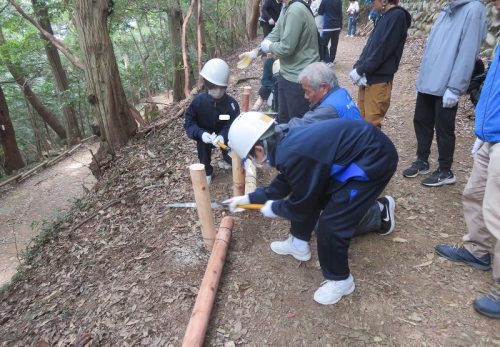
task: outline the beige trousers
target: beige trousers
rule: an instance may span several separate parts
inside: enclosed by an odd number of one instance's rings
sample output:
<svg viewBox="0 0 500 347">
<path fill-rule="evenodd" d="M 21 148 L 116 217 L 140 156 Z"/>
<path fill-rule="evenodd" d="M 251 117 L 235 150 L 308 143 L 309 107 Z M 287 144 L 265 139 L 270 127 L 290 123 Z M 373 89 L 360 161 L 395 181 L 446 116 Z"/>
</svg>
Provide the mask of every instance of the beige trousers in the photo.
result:
<svg viewBox="0 0 500 347">
<path fill-rule="evenodd" d="M 493 144 L 485 143 L 475 155 L 473 167 L 470 177 L 463 193 L 463 201 L 464 215 L 468 230 L 466 235 L 463 237 L 464 243 L 464 247 L 475 256 L 479 257 L 489 254 L 493 256 L 493 276 L 495 280 L 500 280 L 500 143 Z"/>
<path fill-rule="evenodd" d="M 367 87 L 360 87 L 358 93 L 358 107 L 364 119 L 381 128 L 381 123 L 386 114 L 389 109 L 392 89 L 392 81 L 381 83 L 368 85 Z"/>
</svg>

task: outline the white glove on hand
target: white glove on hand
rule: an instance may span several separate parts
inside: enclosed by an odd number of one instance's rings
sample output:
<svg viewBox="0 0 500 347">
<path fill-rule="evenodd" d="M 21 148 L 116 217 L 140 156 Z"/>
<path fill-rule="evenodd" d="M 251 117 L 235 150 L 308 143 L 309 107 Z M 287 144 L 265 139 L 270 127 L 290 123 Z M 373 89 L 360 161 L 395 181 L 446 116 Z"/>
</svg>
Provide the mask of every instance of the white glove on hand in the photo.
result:
<svg viewBox="0 0 500 347">
<path fill-rule="evenodd" d="M 224 139 L 221 135 L 216 135 L 218 136 L 214 136 L 213 139 L 212 144 L 216 147 L 222 148 L 220 147 L 222 146 L 219 146 L 218 142 L 223 143 L 221 144 L 225 144 Z"/>
<path fill-rule="evenodd" d="M 212 142 L 212 135 L 207 132 L 204 132 L 202 135 L 202 141 L 207 144 L 211 144 Z"/>
<path fill-rule="evenodd" d="M 264 39 L 261 44 L 260 47 L 262 51 L 262 52 L 266 53 L 270 52 L 270 47 L 272 44 L 272 42 L 270 40 L 266 39 Z"/>
<path fill-rule="evenodd" d="M 245 52 L 239 55 L 239 59 L 248 58 L 252 60 L 256 59 L 257 57 L 257 52 L 254 51 L 256 50 L 252 50 L 252 51 Z"/>
<path fill-rule="evenodd" d="M 360 87 L 367 87 L 367 81 L 366 74 L 362 74 L 364 75 L 361 77 L 356 85 Z"/>
<path fill-rule="evenodd" d="M 269 25 L 273 26 L 275 23 L 275 22 L 271 17 L 268 22 L 269 24 Z"/>
<path fill-rule="evenodd" d="M 485 142 L 478 138 L 476 138 L 476 139 L 473 146 L 471 150 L 471 155 L 474 156 L 481 147 L 483 144 Z"/>
<path fill-rule="evenodd" d="M 229 210 L 232 212 L 239 212 L 245 210 L 241 208 L 237 208 L 237 204 L 238 205 L 250 204 L 249 196 L 247 195 L 242 195 L 244 196 L 239 196 L 233 197 L 222 202 L 229 205 Z"/>
<path fill-rule="evenodd" d="M 457 105 L 459 99 L 459 95 L 456 94 L 449 89 L 447 89 L 444 94 L 443 97 L 443 108 L 451 108 Z"/>
<path fill-rule="evenodd" d="M 260 211 L 264 217 L 269 217 L 271 218 L 278 217 L 272 210 L 272 203 L 275 201 L 271 200 L 267 200 L 265 204 L 260 210 Z"/>
<path fill-rule="evenodd" d="M 361 77 L 358 73 L 356 69 L 353 69 L 350 73 L 349 75 L 353 83 L 353 84 L 357 85 L 357 84 L 361 78 Z"/>
</svg>

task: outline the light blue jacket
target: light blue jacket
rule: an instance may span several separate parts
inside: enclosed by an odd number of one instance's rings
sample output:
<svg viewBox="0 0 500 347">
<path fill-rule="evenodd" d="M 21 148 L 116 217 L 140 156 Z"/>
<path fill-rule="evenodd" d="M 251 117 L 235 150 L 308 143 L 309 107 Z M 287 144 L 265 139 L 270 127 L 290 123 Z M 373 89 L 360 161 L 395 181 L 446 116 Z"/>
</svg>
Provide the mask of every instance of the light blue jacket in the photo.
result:
<svg viewBox="0 0 500 347">
<path fill-rule="evenodd" d="M 442 9 L 433 26 L 427 42 L 417 82 L 417 91 L 423 93 L 442 97 L 448 88 L 456 94 L 464 94 L 467 90 L 474 67 L 475 60 L 479 53 L 481 44 L 486 37 L 486 9 L 481 0 L 452 0 Z"/>
<path fill-rule="evenodd" d="M 475 112 L 475 132 L 477 137 L 486 142 L 500 142 L 500 47 L 497 47 L 494 57 L 487 74 Z"/>
</svg>

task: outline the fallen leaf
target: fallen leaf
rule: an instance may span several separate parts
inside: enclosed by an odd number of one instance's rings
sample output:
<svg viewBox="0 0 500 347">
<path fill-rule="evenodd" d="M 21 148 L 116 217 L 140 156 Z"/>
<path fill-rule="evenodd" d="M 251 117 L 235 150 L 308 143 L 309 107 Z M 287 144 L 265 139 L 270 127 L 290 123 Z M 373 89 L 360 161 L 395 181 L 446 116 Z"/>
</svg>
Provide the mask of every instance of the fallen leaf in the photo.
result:
<svg viewBox="0 0 500 347">
<path fill-rule="evenodd" d="M 402 243 L 406 243 L 409 241 L 403 238 L 397 237 L 396 237 L 392 239 L 393 242 Z"/>
</svg>

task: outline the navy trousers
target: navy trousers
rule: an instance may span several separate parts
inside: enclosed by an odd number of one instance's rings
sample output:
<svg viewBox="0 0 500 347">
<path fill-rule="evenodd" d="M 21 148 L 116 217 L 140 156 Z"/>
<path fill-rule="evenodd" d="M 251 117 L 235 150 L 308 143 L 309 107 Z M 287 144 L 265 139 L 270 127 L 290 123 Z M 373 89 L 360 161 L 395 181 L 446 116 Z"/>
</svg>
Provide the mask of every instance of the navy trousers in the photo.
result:
<svg viewBox="0 0 500 347">
<path fill-rule="evenodd" d="M 309 109 L 308 101 L 304 97 L 304 91 L 301 84 L 289 81 L 279 75 L 278 80 L 278 95 L 279 105 L 277 123 L 288 123 L 291 118 L 296 117 L 301 118 Z"/>
<path fill-rule="evenodd" d="M 213 167 L 211 165 L 211 159 L 212 151 L 215 147 L 211 144 L 207 144 L 200 140 L 197 140 L 197 150 L 199 162 L 205 165 L 206 176 L 212 175 L 213 171 Z M 231 158 L 226 151 L 221 150 L 223 159 L 227 163 L 231 164 Z"/>
</svg>

